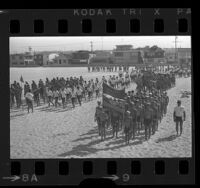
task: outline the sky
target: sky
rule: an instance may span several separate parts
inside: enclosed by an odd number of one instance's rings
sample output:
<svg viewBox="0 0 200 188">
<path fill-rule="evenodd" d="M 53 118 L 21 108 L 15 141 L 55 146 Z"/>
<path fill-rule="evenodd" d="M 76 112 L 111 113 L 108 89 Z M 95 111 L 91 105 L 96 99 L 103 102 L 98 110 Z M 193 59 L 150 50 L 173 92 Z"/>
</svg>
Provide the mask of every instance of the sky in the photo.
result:
<svg viewBox="0 0 200 188">
<path fill-rule="evenodd" d="M 116 45 L 128 44 L 133 45 L 133 48 L 156 45 L 162 48 L 175 48 L 175 36 L 114 36 L 100 37 L 102 36 L 94 37 L 88 37 L 84 36 L 78 37 L 70 37 L 63 37 L 10 37 L 10 54 L 17 53 L 22 53 L 28 51 L 28 47 L 31 46 L 33 51 L 68 51 L 87 50 L 91 50 L 91 41 L 93 45 L 93 50 L 113 50 Z M 191 48 L 191 36 L 178 36 L 177 41 L 177 47 L 186 48 Z"/>
</svg>

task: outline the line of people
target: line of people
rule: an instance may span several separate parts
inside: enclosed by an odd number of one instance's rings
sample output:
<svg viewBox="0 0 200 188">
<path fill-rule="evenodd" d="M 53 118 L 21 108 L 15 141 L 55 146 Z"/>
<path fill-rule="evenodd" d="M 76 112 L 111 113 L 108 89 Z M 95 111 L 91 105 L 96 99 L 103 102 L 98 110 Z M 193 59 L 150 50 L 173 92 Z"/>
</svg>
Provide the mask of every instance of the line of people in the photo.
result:
<svg viewBox="0 0 200 188">
<path fill-rule="evenodd" d="M 24 95 L 28 109 L 32 109 L 34 102 L 37 106 L 41 106 L 41 99 L 43 102 L 43 104 L 48 103 L 49 108 L 51 105 L 56 107 L 62 105 L 64 109 L 68 103 L 71 103 L 73 108 L 75 108 L 76 103 L 82 104 L 82 100 L 89 101 L 95 97 L 96 98 L 100 97 L 102 92 L 102 83 L 104 82 L 113 87 L 117 88 L 128 87 L 130 83 L 129 76 L 128 72 L 127 72 L 124 79 L 122 76 L 117 77 L 119 76 L 111 75 L 107 80 L 104 75 L 101 80 L 97 79 L 99 78 L 87 80 L 89 81 L 84 80 L 82 76 L 78 77 L 72 77 L 65 79 L 63 77 L 59 78 L 54 78 L 50 81 L 47 77 L 45 83 L 40 79 L 37 85 L 33 79 L 31 85 L 27 82 L 25 82 L 24 87 Z M 11 109 L 17 103 L 17 108 L 20 108 L 22 104 L 22 86 L 20 86 L 18 82 L 14 81 L 11 85 L 10 91 L 10 97 Z M 26 94 L 28 93 L 28 100 Z M 33 94 L 32 98 L 30 93 Z M 20 90 L 20 95 L 19 93 Z"/>
<path fill-rule="evenodd" d="M 76 100 L 81 106 L 82 98 L 83 98 L 90 101 L 94 96 L 94 94 L 97 99 L 100 95 L 101 88 L 101 84 L 97 78 L 94 80 L 92 79 L 88 81 L 84 80 L 83 79 L 82 77 L 78 78 L 74 77 L 69 79 L 59 78 L 58 77 L 51 80 L 50 81 L 47 77 L 45 83 L 40 79 L 38 85 L 33 79 L 31 86 L 30 86 L 28 82 L 25 82 L 24 87 L 24 95 L 26 99 L 26 94 L 31 92 L 33 95 L 33 102 L 34 102 L 39 106 L 41 102 L 41 98 L 42 99 L 44 104 L 47 102 L 50 107 L 51 104 L 56 107 L 61 105 L 59 101 L 60 100 L 62 101 L 63 109 L 65 106 L 67 101 L 68 102 L 71 98 L 72 106 L 75 107 Z M 14 82 L 10 88 L 10 99 L 11 107 L 12 107 L 16 104 L 19 109 L 22 104 L 22 86 L 20 86 L 15 80 Z M 20 90 L 20 95 L 19 93 Z M 31 103 L 26 103 L 29 104 Z"/>
<path fill-rule="evenodd" d="M 111 65 L 113 66 L 88 66 L 88 72 L 118 72 L 120 70 L 125 71 L 123 72 L 129 71 L 129 67 L 127 66 L 117 66 Z"/>
</svg>

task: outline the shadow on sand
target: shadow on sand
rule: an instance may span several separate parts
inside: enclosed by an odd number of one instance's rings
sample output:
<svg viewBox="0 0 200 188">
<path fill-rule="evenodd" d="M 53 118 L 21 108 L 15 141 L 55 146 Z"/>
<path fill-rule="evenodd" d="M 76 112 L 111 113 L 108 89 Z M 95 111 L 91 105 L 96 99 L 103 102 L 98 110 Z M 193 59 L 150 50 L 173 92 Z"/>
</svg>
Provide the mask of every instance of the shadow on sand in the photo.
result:
<svg viewBox="0 0 200 188">
<path fill-rule="evenodd" d="M 27 114 L 29 113 L 21 113 L 23 114 L 18 114 L 12 115 L 11 114 L 10 119 L 15 119 L 17 117 L 21 116 L 21 117 L 26 115 Z"/>
<path fill-rule="evenodd" d="M 105 148 L 99 148 L 94 146 L 102 142 L 100 137 L 98 134 L 98 130 L 97 128 L 89 131 L 88 133 L 80 135 L 82 137 L 72 141 L 72 142 L 83 141 L 87 139 L 91 139 L 94 137 L 96 137 L 96 139 L 86 144 L 80 144 L 72 148 L 71 151 L 65 152 L 59 155 L 59 157 L 75 156 L 82 157 L 83 157 L 90 154 L 94 154 L 100 151 L 105 151 L 118 149 L 122 147 L 135 145 L 142 144 L 144 139 L 144 136 L 139 138 L 133 139 L 135 140 L 130 139 L 130 141 L 129 145 L 126 145 L 125 143 L 124 136 L 120 135 L 119 136 L 118 138 L 112 138 L 112 131 L 106 132 L 106 139 L 103 141 L 109 141 L 107 140 L 111 141 L 105 145 L 107 147 Z"/>
<path fill-rule="evenodd" d="M 57 113 L 62 112 L 68 111 L 74 109 L 70 106 L 64 108 L 61 106 L 56 107 L 52 106 L 49 107 L 47 106 L 43 107 L 37 109 L 38 111 L 53 112 Z"/>
<path fill-rule="evenodd" d="M 99 138 L 98 128 L 94 128 L 96 129 L 93 129 L 84 134 L 80 135 L 80 138 L 77 139 L 72 141 L 72 142 L 83 141 L 85 140 L 95 138 L 93 137 Z M 110 137 L 111 134 L 112 136 L 112 130 L 110 129 L 106 131 L 106 137 Z"/>
<path fill-rule="evenodd" d="M 175 135 L 171 135 L 167 137 L 157 139 L 156 142 L 157 143 L 169 141 L 171 141 L 175 140 L 178 136 L 174 134 Z"/>
</svg>

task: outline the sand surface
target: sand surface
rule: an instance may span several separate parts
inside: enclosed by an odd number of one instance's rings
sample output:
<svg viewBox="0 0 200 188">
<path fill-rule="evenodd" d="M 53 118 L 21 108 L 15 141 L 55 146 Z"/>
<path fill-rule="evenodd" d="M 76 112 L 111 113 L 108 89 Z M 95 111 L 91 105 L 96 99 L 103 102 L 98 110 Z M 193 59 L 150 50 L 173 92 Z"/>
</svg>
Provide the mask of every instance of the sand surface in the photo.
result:
<svg viewBox="0 0 200 188">
<path fill-rule="evenodd" d="M 191 157 L 192 153 L 192 136 L 191 113 L 191 95 L 187 98 L 181 98 L 183 106 L 185 107 L 186 113 L 186 120 L 183 125 L 183 135 L 176 137 L 175 124 L 172 117 L 176 102 L 181 96 L 181 91 L 191 91 L 191 78 L 177 78 L 176 85 L 177 86 L 167 91 L 170 99 L 166 116 L 164 117 L 159 125 L 158 130 L 148 141 L 144 141 L 144 131 L 137 135 L 135 140 L 131 140 L 128 146 L 125 145 L 124 136 L 121 131 L 118 139 L 112 138 L 112 131 L 107 129 L 107 138 L 103 143 L 98 135 L 96 122 L 94 122 L 94 116 L 97 100 L 95 99 L 89 102 L 85 102 L 82 106 L 77 105 L 75 109 L 70 108 L 71 104 L 65 109 L 52 107 L 48 108 L 47 105 L 43 105 L 34 109 L 34 113 L 27 114 L 26 109 L 22 110 L 11 109 L 10 114 L 10 138 L 11 158 L 128 158 L 140 158 L 163 157 Z"/>
</svg>

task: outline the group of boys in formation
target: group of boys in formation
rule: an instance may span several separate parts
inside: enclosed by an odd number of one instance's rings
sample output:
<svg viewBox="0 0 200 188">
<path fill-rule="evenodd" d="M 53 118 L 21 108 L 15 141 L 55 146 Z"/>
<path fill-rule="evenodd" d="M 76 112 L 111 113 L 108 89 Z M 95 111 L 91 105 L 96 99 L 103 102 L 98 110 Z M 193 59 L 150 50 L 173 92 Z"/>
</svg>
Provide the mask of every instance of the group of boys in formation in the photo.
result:
<svg viewBox="0 0 200 188">
<path fill-rule="evenodd" d="M 164 116 L 167 112 L 167 107 L 169 100 L 169 98 L 166 91 L 171 88 L 175 86 L 175 74 L 173 73 L 168 74 L 164 73 L 156 73 L 150 70 L 145 71 L 138 75 L 131 75 L 132 79 L 136 82 L 137 86 L 136 93 L 133 91 L 129 91 L 124 99 L 124 112 L 119 112 L 113 108 L 108 108 L 104 106 L 104 100 L 102 103 L 98 100 L 98 105 L 96 108 L 95 119 L 98 125 L 99 134 L 102 140 L 104 140 L 106 136 L 106 131 L 110 126 L 112 129 L 113 137 L 118 137 L 118 133 L 121 129 L 125 135 L 125 141 L 128 145 L 130 138 L 135 139 L 136 134 L 139 133 L 140 135 L 140 131 L 144 129 L 145 131 L 145 139 L 148 140 L 152 134 L 154 134 L 158 130 L 158 126 Z M 117 101 L 116 99 L 113 100 Z"/>
<path fill-rule="evenodd" d="M 130 74 L 127 70 L 123 71 L 120 68 L 118 76 L 110 76 L 106 79 L 103 75 L 102 80 L 99 81 L 98 78 L 85 81 L 81 75 L 79 78 L 75 77 L 71 77 L 66 79 L 62 78 L 53 78 L 52 80 L 46 79 L 45 84 L 40 78 L 38 85 L 33 80 L 31 86 L 26 81 L 24 87 L 24 94 L 28 108 L 28 114 L 31 108 L 33 113 L 33 104 L 34 100 L 38 107 L 42 98 L 45 104 L 47 98 L 48 106 L 52 105 L 56 107 L 61 105 L 58 100 L 61 99 L 62 101 L 63 108 L 65 108 L 67 104 L 72 103 L 72 107 L 75 108 L 76 100 L 80 106 L 83 98 L 89 101 L 94 97 L 97 98 L 101 96 L 102 92 L 102 84 L 105 83 L 115 89 L 121 90 L 130 86 L 131 82 L 135 82 L 137 85 L 136 91 L 128 91 L 123 101 L 124 105 L 124 112 L 122 113 L 111 108 L 107 108 L 103 106 L 99 100 L 96 108 L 95 121 L 97 121 L 99 134 L 103 141 L 106 137 L 106 132 L 108 128 L 112 127 L 113 137 L 117 138 L 119 130 L 123 130 L 126 144 L 129 144 L 130 138 L 134 139 L 137 133 L 144 129 L 145 131 L 145 139 L 148 140 L 152 134 L 154 134 L 158 130 L 158 126 L 167 111 L 167 107 L 169 100 L 169 98 L 166 91 L 175 85 L 175 78 L 177 75 L 181 76 L 190 76 L 189 72 L 185 73 L 179 68 L 168 70 L 168 73 L 165 72 L 161 73 L 156 71 L 155 68 L 150 69 L 142 68 L 143 69 L 132 70 Z M 10 97 L 11 107 L 13 107 L 15 103 L 19 109 L 22 104 L 22 87 L 15 81 L 10 88 Z"/>
</svg>

